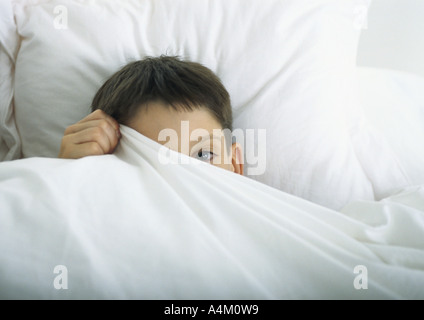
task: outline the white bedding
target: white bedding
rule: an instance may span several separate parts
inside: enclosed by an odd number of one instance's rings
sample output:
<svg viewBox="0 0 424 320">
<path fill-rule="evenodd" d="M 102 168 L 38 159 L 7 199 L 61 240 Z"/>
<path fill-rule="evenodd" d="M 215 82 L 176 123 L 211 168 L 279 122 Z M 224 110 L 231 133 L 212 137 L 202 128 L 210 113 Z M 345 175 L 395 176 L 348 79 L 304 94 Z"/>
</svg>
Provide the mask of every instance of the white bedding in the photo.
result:
<svg viewBox="0 0 424 320">
<path fill-rule="evenodd" d="M 161 164 L 158 160 L 159 145 L 127 127 L 122 127 L 123 137 L 116 154 L 75 160 L 32 158 L 0 163 L 0 298 L 71 299 L 358 299 L 424 299 L 424 186 L 409 187 L 398 194 L 377 202 L 352 202 L 339 213 L 270 187 L 256 181 L 184 156 L 180 159 L 190 159 L 190 164 Z M 65 273 L 53 273 L 57 265 L 67 267 L 67 289 L 56 289 L 54 285 L 59 275 L 65 277 Z M 367 285 L 366 289 L 355 289 L 358 284 Z"/>
<path fill-rule="evenodd" d="M 420 184 L 424 184 L 424 77 L 397 70 L 365 67 L 358 67 L 359 85 L 359 93 L 362 106 L 363 105 L 364 113 L 369 122 L 386 137 L 389 147 L 394 153 L 400 166 L 412 185 Z"/>
</svg>

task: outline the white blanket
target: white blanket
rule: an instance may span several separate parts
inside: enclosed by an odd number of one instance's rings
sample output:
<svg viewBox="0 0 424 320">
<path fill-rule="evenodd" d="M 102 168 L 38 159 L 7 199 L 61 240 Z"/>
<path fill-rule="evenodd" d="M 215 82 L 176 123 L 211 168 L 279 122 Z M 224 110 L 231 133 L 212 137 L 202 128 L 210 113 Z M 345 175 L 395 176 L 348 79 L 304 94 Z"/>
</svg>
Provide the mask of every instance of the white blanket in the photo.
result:
<svg viewBox="0 0 424 320">
<path fill-rule="evenodd" d="M 0 298 L 71 299 L 418 299 L 424 298 L 424 186 L 416 186 L 379 202 L 356 202 L 337 212 L 282 192 L 250 179 L 185 156 L 180 157 L 191 164 L 161 164 L 158 159 L 160 145 L 127 127 L 122 127 L 123 139 L 114 155 L 89 157 L 78 160 L 35 158 L 0 163 Z"/>
</svg>

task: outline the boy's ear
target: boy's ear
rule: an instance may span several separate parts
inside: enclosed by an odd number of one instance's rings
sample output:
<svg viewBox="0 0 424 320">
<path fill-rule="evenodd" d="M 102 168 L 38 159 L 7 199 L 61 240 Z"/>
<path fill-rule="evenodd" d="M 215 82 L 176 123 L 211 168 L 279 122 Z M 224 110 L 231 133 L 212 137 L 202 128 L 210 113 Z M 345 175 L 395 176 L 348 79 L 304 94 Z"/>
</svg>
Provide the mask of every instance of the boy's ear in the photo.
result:
<svg viewBox="0 0 424 320">
<path fill-rule="evenodd" d="M 238 174 L 243 175 L 244 163 L 243 151 L 240 144 L 238 143 L 233 143 L 232 146 L 232 166 L 233 172 L 237 173 Z"/>
</svg>

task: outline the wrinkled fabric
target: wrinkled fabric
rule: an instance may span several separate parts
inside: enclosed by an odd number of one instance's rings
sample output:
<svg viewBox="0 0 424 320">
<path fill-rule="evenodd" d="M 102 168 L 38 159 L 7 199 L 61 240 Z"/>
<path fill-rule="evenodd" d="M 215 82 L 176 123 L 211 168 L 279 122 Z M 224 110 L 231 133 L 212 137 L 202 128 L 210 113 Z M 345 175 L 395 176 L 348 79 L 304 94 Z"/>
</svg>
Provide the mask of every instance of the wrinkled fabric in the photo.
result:
<svg viewBox="0 0 424 320">
<path fill-rule="evenodd" d="M 254 180 L 171 151 L 127 127 L 121 126 L 122 138 L 115 154 L 72 160 L 45 158 L 32 158 L 0 163 L 0 298 L 41 299 L 418 299 L 424 298 L 424 186 L 411 187 L 382 201 L 352 202 L 340 212 L 326 208 L 270 187 Z"/>
</svg>

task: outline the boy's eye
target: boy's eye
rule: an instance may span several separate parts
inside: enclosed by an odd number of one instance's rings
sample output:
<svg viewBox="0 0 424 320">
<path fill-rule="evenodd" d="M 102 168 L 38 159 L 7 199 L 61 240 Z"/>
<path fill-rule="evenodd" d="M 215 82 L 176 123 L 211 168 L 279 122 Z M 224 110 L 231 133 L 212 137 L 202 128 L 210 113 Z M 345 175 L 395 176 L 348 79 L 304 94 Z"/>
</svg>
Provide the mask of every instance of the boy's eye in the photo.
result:
<svg viewBox="0 0 424 320">
<path fill-rule="evenodd" d="M 199 160 L 204 161 L 211 161 L 213 159 L 214 153 L 210 151 L 205 151 L 201 149 L 201 150 L 198 151 L 197 156 Z"/>
</svg>

